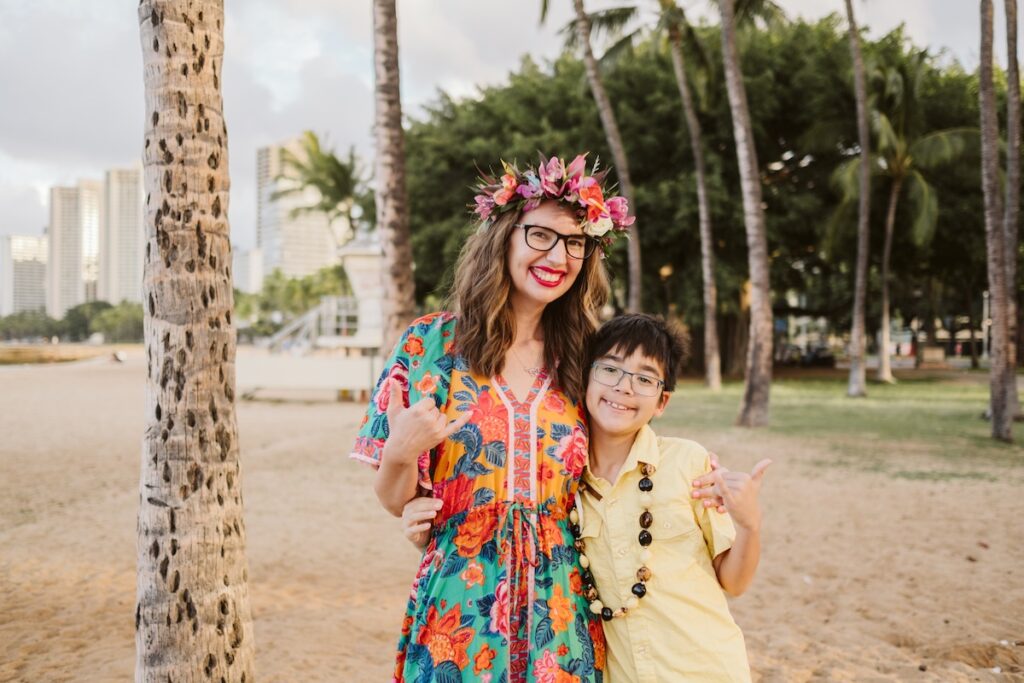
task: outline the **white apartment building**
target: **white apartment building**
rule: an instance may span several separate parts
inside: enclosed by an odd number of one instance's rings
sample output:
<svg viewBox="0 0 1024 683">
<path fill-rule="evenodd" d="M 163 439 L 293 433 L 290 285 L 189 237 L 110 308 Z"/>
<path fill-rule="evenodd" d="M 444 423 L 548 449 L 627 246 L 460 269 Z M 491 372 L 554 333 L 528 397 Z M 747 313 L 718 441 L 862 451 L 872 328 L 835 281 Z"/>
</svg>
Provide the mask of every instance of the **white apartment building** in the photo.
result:
<svg viewBox="0 0 1024 683">
<path fill-rule="evenodd" d="M 47 256 L 47 238 L 43 236 L 0 235 L 0 317 L 18 313 L 44 310 L 46 305 L 45 288 Z"/>
</svg>

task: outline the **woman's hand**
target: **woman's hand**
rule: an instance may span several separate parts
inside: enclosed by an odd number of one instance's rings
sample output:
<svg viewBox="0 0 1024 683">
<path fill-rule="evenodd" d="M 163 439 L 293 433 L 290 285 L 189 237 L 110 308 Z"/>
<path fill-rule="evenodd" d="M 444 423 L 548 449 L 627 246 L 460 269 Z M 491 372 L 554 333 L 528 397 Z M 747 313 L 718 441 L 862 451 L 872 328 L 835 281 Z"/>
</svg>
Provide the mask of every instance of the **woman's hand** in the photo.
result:
<svg viewBox="0 0 1024 683">
<path fill-rule="evenodd" d="M 720 464 L 718 457 L 715 453 L 709 452 L 711 472 L 696 479 L 691 483 L 692 489 L 691 493 L 693 498 L 700 499 L 704 499 L 703 504 L 705 508 L 715 507 L 719 513 L 725 513 L 727 510 L 722 496 L 715 489 L 711 488 L 714 482 L 712 475 L 716 471 L 728 472 L 729 470 Z"/>
<path fill-rule="evenodd" d="M 701 479 L 710 477 L 712 481 L 711 489 L 721 497 L 736 526 L 755 532 L 759 532 L 761 521 L 761 511 L 758 502 L 758 496 L 765 472 L 772 462 L 769 458 L 758 462 L 750 473 L 716 470 Z"/>
<path fill-rule="evenodd" d="M 391 458 L 394 464 L 415 464 L 420 454 L 433 448 L 459 430 L 468 422 L 472 415 L 470 411 L 466 411 L 457 419 L 449 423 L 447 416 L 439 411 L 431 397 L 425 397 L 410 407 L 405 407 L 401 382 L 391 378 L 387 389 L 390 393 L 386 411 L 389 428 L 389 434 L 385 446 L 384 458 Z"/>
<path fill-rule="evenodd" d="M 421 550 L 425 548 L 429 540 L 433 522 L 443 505 L 442 500 L 429 497 L 419 497 L 413 499 L 404 506 L 401 516 L 404 536 L 415 546 Z"/>
</svg>

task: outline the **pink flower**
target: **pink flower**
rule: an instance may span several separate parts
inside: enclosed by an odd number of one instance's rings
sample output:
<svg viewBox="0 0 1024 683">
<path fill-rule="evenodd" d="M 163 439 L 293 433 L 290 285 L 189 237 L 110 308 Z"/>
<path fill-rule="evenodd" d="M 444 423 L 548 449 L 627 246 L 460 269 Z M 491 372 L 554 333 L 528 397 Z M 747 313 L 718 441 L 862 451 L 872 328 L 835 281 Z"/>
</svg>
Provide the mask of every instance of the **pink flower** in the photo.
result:
<svg viewBox="0 0 1024 683">
<path fill-rule="evenodd" d="M 499 582 L 495 590 L 495 599 L 491 606 L 489 631 L 508 637 L 509 616 L 509 593 L 508 580 L 506 579 Z"/>
<path fill-rule="evenodd" d="M 578 478 L 581 474 L 588 457 L 588 441 L 585 431 L 577 426 L 572 432 L 561 439 L 557 447 L 556 456 L 561 462 L 571 477 Z"/>
<path fill-rule="evenodd" d="M 567 177 L 571 180 L 579 180 L 585 171 L 585 155 L 581 154 L 574 158 L 567 169 L 566 172 Z"/>
<path fill-rule="evenodd" d="M 480 217 L 481 220 L 487 220 L 494 208 L 495 204 L 494 200 L 491 196 L 484 194 L 480 194 L 475 197 L 476 206 L 474 210 Z"/>
<path fill-rule="evenodd" d="M 540 658 L 535 661 L 533 671 L 534 680 L 538 683 L 556 683 L 556 679 L 561 670 L 556 657 L 552 650 L 545 650 Z"/>
<path fill-rule="evenodd" d="M 379 388 L 374 398 L 377 410 L 381 414 L 386 414 L 390 398 L 390 388 L 389 384 L 391 379 L 395 379 L 401 384 L 404 401 L 407 405 L 409 396 L 409 387 L 408 370 L 401 365 L 396 363 L 390 370 L 388 376 L 379 386 Z"/>
<path fill-rule="evenodd" d="M 540 177 L 542 190 L 548 195 L 552 197 L 560 197 L 565 187 L 565 168 L 562 160 L 557 157 L 552 157 L 546 164 L 542 163 L 538 169 Z"/>
<path fill-rule="evenodd" d="M 525 176 L 525 182 L 521 183 L 516 189 L 516 193 L 521 196 L 528 199 L 536 197 L 540 197 L 543 193 L 541 182 L 532 172 L 528 172 Z"/>
<path fill-rule="evenodd" d="M 623 197 L 613 197 L 607 200 L 606 204 L 610 217 L 614 223 L 621 224 L 628 216 L 628 201 Z"/>
</svg>

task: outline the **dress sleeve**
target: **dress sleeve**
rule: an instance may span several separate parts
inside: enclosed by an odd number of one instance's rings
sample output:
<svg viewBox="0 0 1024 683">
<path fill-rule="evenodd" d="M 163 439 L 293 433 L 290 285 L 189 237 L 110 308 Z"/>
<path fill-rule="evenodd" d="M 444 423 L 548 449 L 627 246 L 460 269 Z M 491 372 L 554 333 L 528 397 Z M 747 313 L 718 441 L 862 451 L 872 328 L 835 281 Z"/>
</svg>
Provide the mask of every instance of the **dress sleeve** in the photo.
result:
<svg viewBox="0 0 1024 683">
<path fill-rule="evenodd" d="M 432 396 L 439 409 L 443 409 L 447 402 L 452 363 L 449 351 L 454 332 L 454 316 L 442 313 L 425 316 L 415 321 L 404 333 L 385 363 L 360 426 L 350 458 L 379 468 L 383 446 L 389 435 L 387 412 L 390 394 L 387 388 L 389 379 L 397 379 L 403 388 L 402 396 L 406 407 L 426 396 Z M 420 487 L 431 489 L 433 451 L 424 451 L 418 461 Z"/>
<path fill-rule="evenodd" d="M 714 508 L 705 508 L 702 499 L 691 499 L 695 517 L 701 529 L 706 544 L 712 559 L 731 548 L 736 535 L 735 527 L 728 513 L 720 513 Z M 690 481 L 711 471 L 710 457 L 704 447 L 698 447 L 700 450 L 691 461 Z"/>
</svg>

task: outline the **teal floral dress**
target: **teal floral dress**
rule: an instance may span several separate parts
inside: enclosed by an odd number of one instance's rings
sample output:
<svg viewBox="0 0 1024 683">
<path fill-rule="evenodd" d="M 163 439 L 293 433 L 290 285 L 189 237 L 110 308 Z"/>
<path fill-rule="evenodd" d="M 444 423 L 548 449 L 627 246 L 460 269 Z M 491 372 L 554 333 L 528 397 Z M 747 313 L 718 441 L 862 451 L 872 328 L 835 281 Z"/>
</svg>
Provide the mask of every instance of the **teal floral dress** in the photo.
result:
<svg viewBox="0 0 1024 683">
<path fill-rule="evenodd" d="M 471 421 L 449 439 L 419 458 L 420 486 L 444 502 L 414 581 L 399 641 L 394 681 L 409 683 L 469 681 L 563 683 L 601 682 L 604 665 L 604 641 L 600 623 L 590 612 L 582 593 L 582 577 L 567 516 L 587 457 L 586 427 L 579 409 L 553 382 L 553 377 L 542 371 L 525 397 L 516 397 L 502 377 L 477 376 L 453 349 L 456 320 L 449 312 L 421 317 L 406 331 L 384 368 L 350 457 L 377 466 L 388 432 L 386 379 L 397 378 L 405 388 L 407 406 L 429 395 L 452 420 L 464 411 L 472 411 Z"/>
</svg>

